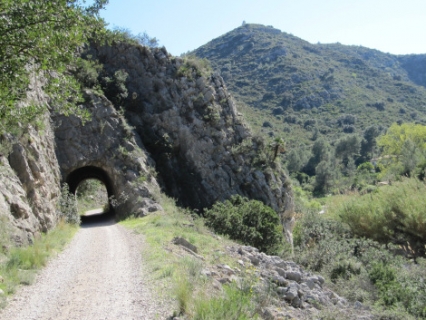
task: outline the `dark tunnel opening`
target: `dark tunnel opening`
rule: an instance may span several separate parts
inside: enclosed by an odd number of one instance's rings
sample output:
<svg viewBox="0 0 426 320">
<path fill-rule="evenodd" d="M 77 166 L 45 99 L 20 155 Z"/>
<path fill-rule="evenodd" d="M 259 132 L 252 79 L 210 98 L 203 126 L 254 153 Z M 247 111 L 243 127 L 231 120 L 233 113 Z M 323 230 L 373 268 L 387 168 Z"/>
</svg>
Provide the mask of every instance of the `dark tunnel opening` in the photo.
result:
<svg viewBox="0 0 426 320">
<path fill-rule="evenodd" d="M 100 182 L 105 187 L 108 199 L 115 195 L 115 191 L 111 180 L 108 175 L 103 169 L 93 166 L 86 166 L 75 170 L 68 175 L 66 182 L 68 184 L 70 193 L 77 195 L 78 188 L 84 181 L 91 180 L 96 180 Z M 102 222 L 109 220 L 113 220 L 115 218 L 115 214 L 113 206 L 109 202 L 107 199 L 109 205 L 107 205 L 101 210 L 89 215 L 81 215 L 81 220 L 82 226 L 87 226 L 93 223 L 97 223 Z"/>
</svg>

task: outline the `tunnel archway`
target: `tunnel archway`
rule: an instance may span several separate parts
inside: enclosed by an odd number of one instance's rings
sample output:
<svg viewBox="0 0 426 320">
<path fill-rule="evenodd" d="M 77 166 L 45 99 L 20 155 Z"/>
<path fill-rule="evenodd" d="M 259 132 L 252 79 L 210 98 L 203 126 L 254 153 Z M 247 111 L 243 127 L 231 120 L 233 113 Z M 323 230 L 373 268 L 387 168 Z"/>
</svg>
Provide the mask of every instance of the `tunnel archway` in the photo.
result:
<svg viewBox="0 0 426 320">
<path fill-rule="evenodd" d="M 86 166 L 77 169 L 73 171 L 67 176 L 66 183 L 68 184 L 70 193 L 76 194 L 78 186 L 84 181 L 89 179 L 93 179 L 98 180 L 104 185 L 107 192 L 108 199 L 115 195 L 115 189 L 111 180 L 106 171 L 98 167 L 92 166 Z M 96 217 L 86 217 L 82 216 L 82 222 L 94 220 L 98 218 L 102 219 L 105 218 L 112 218 L 115 214 L 113 206 L 110 203 L 109 210 L 104 212 L 100 214 Z"/>
</svg>

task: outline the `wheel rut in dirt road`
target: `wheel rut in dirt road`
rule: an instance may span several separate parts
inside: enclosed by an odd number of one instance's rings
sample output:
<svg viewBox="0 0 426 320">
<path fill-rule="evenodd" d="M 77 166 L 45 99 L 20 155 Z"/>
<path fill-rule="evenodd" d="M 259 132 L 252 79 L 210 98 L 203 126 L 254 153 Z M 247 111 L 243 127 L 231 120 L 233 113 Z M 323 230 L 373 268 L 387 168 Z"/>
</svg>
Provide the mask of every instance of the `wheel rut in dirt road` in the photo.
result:
<svg viewBox="0 0 426 320">
<path fill-rule="evenodd" d="M 144 279 L 141 257 L 141 238 L 133 234 L 112 220 L 94 222 L 83 225 L 67 248 L 42 271 L 33 285 L 28 287 L 23 287 L 12 299 L 6 309 L 0 312 L 0 319 L 60 319 L 91 319 L 165 319 L 170 310 L 166 310 L 166 303 L 157 298 Z"/>
</svg>

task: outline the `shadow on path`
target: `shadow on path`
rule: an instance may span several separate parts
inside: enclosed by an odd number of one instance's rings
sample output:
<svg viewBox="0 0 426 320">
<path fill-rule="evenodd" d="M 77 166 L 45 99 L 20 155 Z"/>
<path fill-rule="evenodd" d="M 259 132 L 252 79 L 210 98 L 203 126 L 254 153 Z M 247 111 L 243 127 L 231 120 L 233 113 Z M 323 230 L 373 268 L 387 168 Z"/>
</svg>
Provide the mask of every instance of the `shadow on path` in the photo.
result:
<svg viewBox="0 0 426 320">
<path fill-rule="evenodd" d="M 85 215 L 81 216 L 81 228 L 90 228 L 106 226 L 112 225 L 116 224 L 115 217 L 112 211 L 107 211 L 109 212 L 96 213 L 98 214 Z"/>
</svg>

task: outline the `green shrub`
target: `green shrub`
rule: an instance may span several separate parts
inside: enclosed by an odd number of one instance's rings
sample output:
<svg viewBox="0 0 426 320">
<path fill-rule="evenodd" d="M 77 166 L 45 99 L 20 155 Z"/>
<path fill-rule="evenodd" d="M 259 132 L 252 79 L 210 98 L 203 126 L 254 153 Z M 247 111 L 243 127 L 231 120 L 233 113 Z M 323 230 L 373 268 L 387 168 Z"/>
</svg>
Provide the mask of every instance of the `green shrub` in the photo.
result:
<svg viewBox="0 0 426 320">
<path fill-rule="evenodd" d="M 88 88 L 93 88 L 99 85 L 99 74 L 103 67 L 98 61 L 92 60 L 92 58 L 89 54 L 86 59 L 78 58 L 75 63 L 75 70 L 73 71 L 74 75 L 79 82 L 84 86 Z"/>
<path fill-rule="evenodd" d="M 75 195 L 70 193 L 69 190 L 68 184 L 64 183 L 61 192 L 61 196 L 59 200 L 59 210 L 58 214 L 67 223 L 78 225 L 80 224 L 80 217 L 78 213 L 77 201 Z"/>
<path fill-rule="evenodd" d="M 380 303 L 388 307 L 392 307 L 399 306 L 400 309 L 404 309 L 414 316 L 424 318 L 426 315 L 426 285 L 424 281 L 425 272 L 424 265 L 420 274 L 416 272 L 417 267 L 405 266 L 411 269 L 408 273 L 403 271 L 403 269 L 398 270 L 395 266 L 382 263 L 376 263 L 370 271 L 369 276 L 370 280 L 374 283 L 377 288 L 379 293 Z"/>
<path fill-rule="evenodd" d="M 128 90 L 126 86 L 126 81 L 129 74 L 124 70 L 120 69 L 114 73 L 113 77 L 105 76 L 101 78 L 101 82 L 102 88 L 106 96 L 115 106 L 119 106 L 128 96 Z"/>
<path fill-rule="evenodd" d="M 191 55 L 184 57 L 184 62 L 177 71 L 177 77 L 185 77 L 189 79 L 193 78 L 194 72 L 197 77 L 203 76 L 206 77 L 210 76 L 212 72 L 212 68 L 208 59 L 203 58 L 203 59 Z"/>
<path fill-rule="evenodd" d="M 283 239 L 282 232 L 278 215 L 275 211 L 261 202 L 256 200 L 251 200 L 237 195 L 224 202 L 218 202 L 210 209 L 205 211 L 206 224 L 218 233 L 230 236 L 230 238 L 255 247 L 262 251 L 272 254 L 278 252 L 281 243 Z"/>
<path fill-rule="evenodd" d="M 303 214 L 301 219 L 298 220 L 295 227 L 294 238 L 294 244 L 299 247 L 306 248 L 318 244 L 322 241 L 328 242 L 334 239 L 338 240 L 347 239 L 351 237 L 350 229 L 344 224 L 339 221 L 321 217 L 315 210 L 310 210 Z"/>
<path fill-rule="evenodd" d="M 49 96 L 51 105 L 56 111 L 68 113 L 84 114 L 79 106 L 81 93 L 80 86 L 66 71 L 75 61 L 76 48 L 102 32 L 104 22 L 98 18 L 98 10 L 104 7 L 106 0 L 97 0 L 89 8 L 80 1 L 2 1 L 1 6 L 2 23 L 0 25 L 0 89 L 0 134 L 15 132 L 29 123 L 34 122 L 40 114 L 48 111 L 47 104 L 22 106 L 15 104 L 26 97 L 30 78 L 34 75 L 39 75 L 43 77 L 43 92 Z"/>
<path fill-rule="evenodd" d="M 426 318 L 426 260 L 421 258 L 417 260 L 417 264 L 413 264 L 405 265 L 397 274 L 397 281 L 401 284 L 402 290 L 403 288 L 401 298 L 402 304 L 410 314 L 417 316 L 419 318 Z"/>
<path fill-rule="evenodd" d="M 10 232 L 9 230 L 10 226 L 10 222 L 8 218 L 4 215 L 0 215 L 0 255 L 6 253 L 9 246 L 11 242 L 11 240 L 9 236 Z"/>
<path fill-rule="evenodd" d="M 382 263 L 376 263 L 370 271 L 369 273 L 369 277 L 373 284 L 375 284 L 379 291 L 380 296 L 384 304 L 388 306 L 394 305 L 399 301 L 398 297 L 399 293 L 402 289 L 400 284 L 396 280 L 396 270 L 390 266 Z"/>
<path fill-rule="evenodd" d="M 139 44 L 146 47 L 155 48 L 159 47 L 159 40 L 154 37 L 150 37 L 146 32 L 140 33 L 136 35 L 132 33 L 132 31 L 126 28 L 120 27 L 115 27 L 112 31 L 108 31 L 107 36 L 116 42 L 122 42 L 130 44 Z"/>
<path fill-rule="evenodd" d="M 361 272 L 362 267 L 361 263 L 358 262 L 353 259 L 348 259 L 350 260 L 337 260 L 337 262 L 333 264 L 333 267 L 331 271 L 330 277 L 333 282 L 334 282 L 339 278 L 348 279 L 353 275 L 359 275 Z"/>
</svg>

